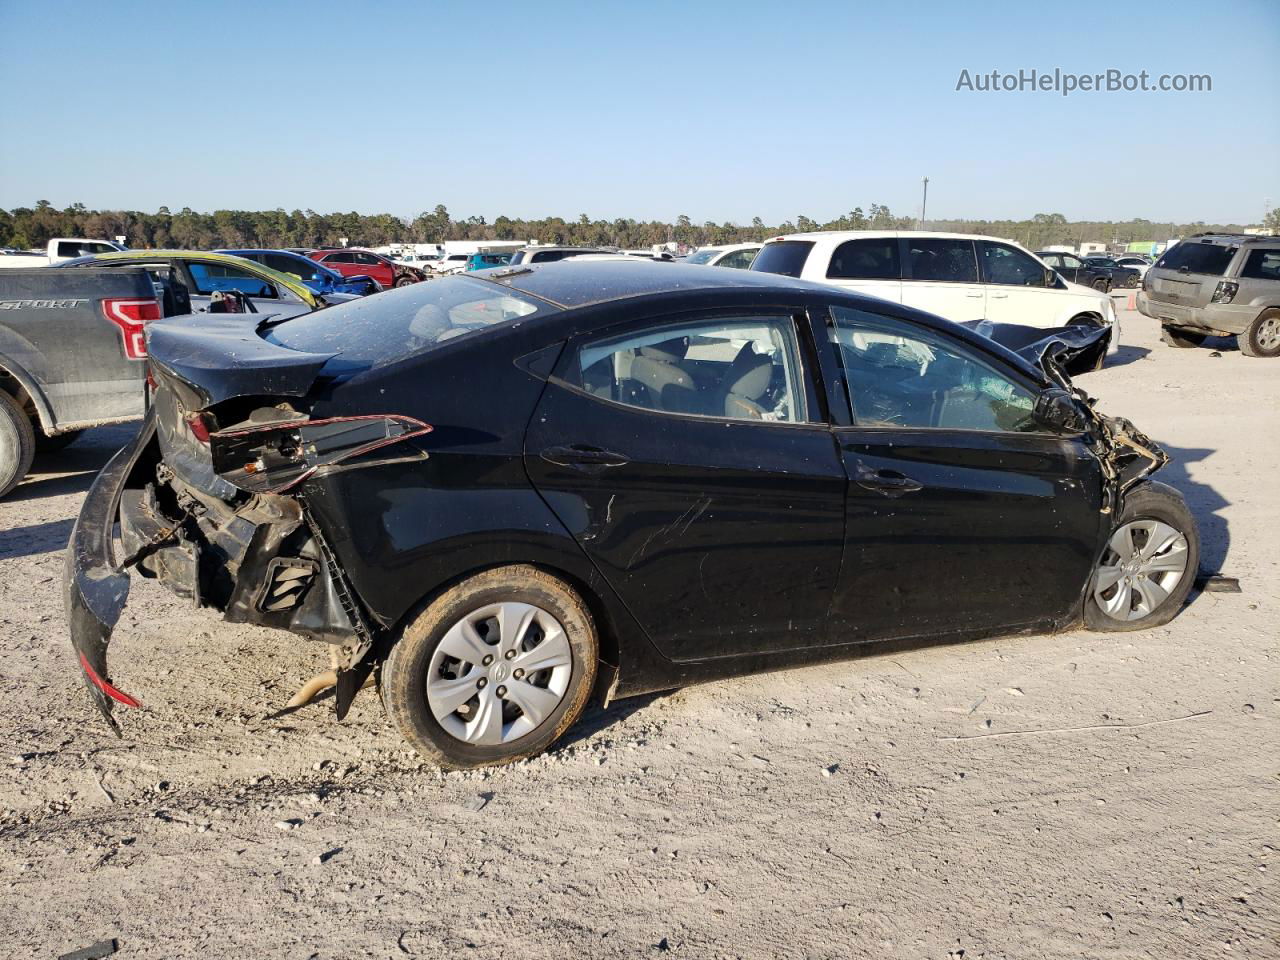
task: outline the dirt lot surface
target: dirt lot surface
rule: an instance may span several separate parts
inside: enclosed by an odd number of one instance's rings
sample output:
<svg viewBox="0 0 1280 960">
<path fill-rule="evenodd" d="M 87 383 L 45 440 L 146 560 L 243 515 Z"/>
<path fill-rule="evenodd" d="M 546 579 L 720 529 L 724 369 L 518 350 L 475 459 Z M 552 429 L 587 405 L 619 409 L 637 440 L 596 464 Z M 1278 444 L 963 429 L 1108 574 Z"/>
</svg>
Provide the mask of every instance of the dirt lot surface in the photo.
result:
<svg viewBox="0 0 1280 960">
<path fill-rule="evenodd" d="M 1205 536 L 1203 567 L 1239 577 L 1243 593 L 1201 593 L 1170 626 L 1131 635 L 1072 634 L 992 640 L 724 682 L 593 710 L 550 756 L 493 772 L 441 775 L 402 747 L 367 691 L 341 726 L 325 702 L 279 722 L 265 718 L 322 664 L 322 652 L 286 634 L 229 625 L 138 582 L 112 647 L 114 676 L 148 708 L 125 713 L 123 739 L 113 738 L 90 708 L 67 642 L 61 599 L 62 547 L 92 474 L 129 431 L 97 430 L 38 468 L 0 507 L 0 955 L 45 958 L 116 937 L 121 958 L 630 957 L 1179 958 L 1280 956 L 1280 478 L 1280 363 L 1244 359 L 1228 340 L 1185 351 L 1161 346 L 1152 322 L 1126 312 L 1120 355 L 1080 383 L 1165 445 L 1176 461 L 1160 475 L 1186 492 Z"/>
</svg>

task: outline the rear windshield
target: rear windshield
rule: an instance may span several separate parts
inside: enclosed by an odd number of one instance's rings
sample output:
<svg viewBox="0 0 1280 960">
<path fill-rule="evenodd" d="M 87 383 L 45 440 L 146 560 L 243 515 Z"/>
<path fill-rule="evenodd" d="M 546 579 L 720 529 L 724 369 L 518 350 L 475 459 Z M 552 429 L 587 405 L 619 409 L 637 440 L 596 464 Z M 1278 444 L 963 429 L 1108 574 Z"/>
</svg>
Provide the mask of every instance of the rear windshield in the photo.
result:
<svg viewBox="0 0 1280 960">
<path fill-rule="evenodd" d="M 814 245 L 813 241 L 778 241 L 765 244 L 755 258 L 750 267 L 751 271 L 766 272 L 791 277 L 800 277 L 806 260 Z"/>
<path fill-rule="evenodd" d="M 1185 241 L 1176 245 L 1164 254 L 1155 266 L 1160 268 L 1185 271 L 1191 273 L 1220 276 L 1226 271 L 1238 248 L 1214 243 L 1207 243 L 1192 241 Z"/>
<path fill-rule="evenodd" d="M 339 354 L 343 368 L 365 368 L 392 362 L 448 341 L 542 312 L 554 312 L 555 308 L 490 283 L 464 277 L 447 277 L 391 290 L 285 320 L 262 334 L 268 341 L 299 351 Z"/>
<path fill-rule="evenodd" d="M 689 264 L 705 264 L 722 251 L 717 248 L 709 248 L 700 250 L 684 258 L 684 263 Z"/>
</svg>

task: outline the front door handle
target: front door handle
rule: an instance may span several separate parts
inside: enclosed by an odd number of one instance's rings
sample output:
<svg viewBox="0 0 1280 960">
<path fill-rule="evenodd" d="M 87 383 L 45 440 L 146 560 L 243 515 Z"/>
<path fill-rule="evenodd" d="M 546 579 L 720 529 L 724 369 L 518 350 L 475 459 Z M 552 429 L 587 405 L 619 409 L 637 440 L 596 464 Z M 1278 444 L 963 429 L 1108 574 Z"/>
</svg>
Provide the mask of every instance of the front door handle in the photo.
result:
<svg viewBox="0 0 1280 960">
<path fill-rule="evenodd" d="M 996 299 L 1000 299 L 1007 298 L 1009 294 L 992 292 L 989 296 Z"/>
<path fill-rule="evenodd" d="M 923 484 L 897 471 L 891 470 L 873 470 L 859 461 L 855 473 L 855 481 L 859 486 L 892 498 L 923 490 Z"/>
<path fill-rule="evenodd" d="M 626 455 L 601 448 L 582 444 L 575 444 L 566 446 L 553 446 L 543 450 L 540 455 L 543 460 L 553 464 L 575 468 L 589 472 L 596 472 L 605 468 L 625 465 L 630 462 Z"/>
<path fill-rule="evenodd" d="M 981 298 L 985 295 L 981 292 L 972 292 L 964 295 L 968 298 Z"/>
</svg>

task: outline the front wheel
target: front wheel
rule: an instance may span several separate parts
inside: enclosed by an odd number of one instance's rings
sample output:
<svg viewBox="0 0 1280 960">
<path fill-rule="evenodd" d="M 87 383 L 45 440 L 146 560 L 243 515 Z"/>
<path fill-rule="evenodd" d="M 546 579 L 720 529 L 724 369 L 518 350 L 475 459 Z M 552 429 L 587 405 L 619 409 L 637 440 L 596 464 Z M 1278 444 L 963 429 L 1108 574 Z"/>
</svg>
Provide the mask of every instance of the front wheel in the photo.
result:
<svg viewBox="0 0 1280 960">
<path fill-rule="evenodd" d="M 1261 314 L 1237 340 L 1241 353 L 1246 356 L 1258 358 L 1271 358 L 1280 357 L 1280 310 L 1270 310 Z"/>
<path fill-rule="evenodd" d="M 437 597 L 407 625 L 381 671 L 381 692 L 386 712 L 401 734 L 419 753 L 449 770 L 502 764 L 537 755 L 553 744 L 580 717 L 594 684 L 598 652 L 596 627 L 583 601 L 563 582 L 536 567 L 516 565 L 487 570 L 464 580 Z"/>
<path fill-rule="evenodd" d="M 411 276 L 405 275 L 397 279 L 394 284 L 395 288 L 400 288 L 408 286 L 416 282 Z"/>
<path fill-rule="evenodd" d="M 1093 288 L 1100 293 L 1108 293 L 1110 288 L 1110 284 L 1108 280 L 1102 278 L 1096 279 L 1093 284 Z"/>
<path fill-rule="evenodd" d="M 1130 631 L 1161 625 L 1171 620 L 1181 608 L 1194 583 L 1199 561 L 1199 538 L 1196 523 L 1182 496 L 1173 488 L 1155 482 L 1143 484 L 1131 491 L 1092 575 L 1084 605 L 1084 623 L 1091 629 L 1103 631 Z"/>
</svg>

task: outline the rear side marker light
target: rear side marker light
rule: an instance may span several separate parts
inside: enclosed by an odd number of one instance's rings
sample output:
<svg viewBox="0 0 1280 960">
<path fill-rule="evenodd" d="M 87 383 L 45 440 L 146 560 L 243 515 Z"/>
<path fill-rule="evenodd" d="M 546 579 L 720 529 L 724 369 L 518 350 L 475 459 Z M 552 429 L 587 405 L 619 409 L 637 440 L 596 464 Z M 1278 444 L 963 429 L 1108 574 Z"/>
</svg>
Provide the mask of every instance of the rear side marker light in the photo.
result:
<svg viewBox="0 0 1280 960">
<path fill-rule="evenodd" d="M 163 316 L 160 301 L 155 299 L 107 298 L 102 301 L 102 307 L 105 317 L 120 329 L 126 358 L 132 360 L 145 360 L 147 355 L 144 331 L 146 323 L 159 319 Z"/>
<path fill-rule="evenodd" d="M 90 664 L 85 654 L 80 653 L 80 664 L 90 682 L 107 696 L 125 706 L 135 708 L 141 708 L 142 704 L 136 699 L 111 685 L 96 672 Z"/>
</svg>

